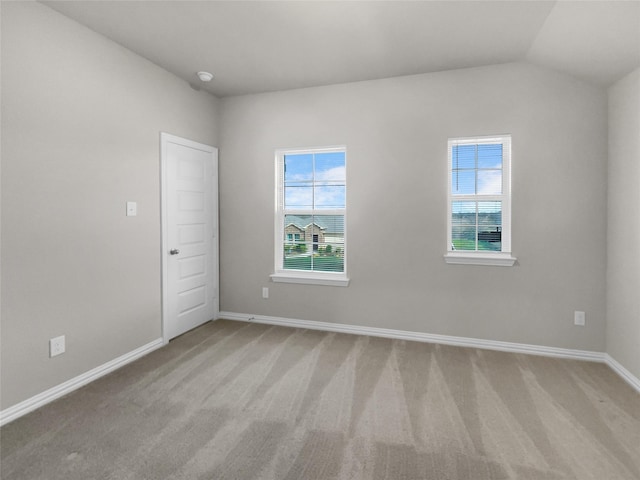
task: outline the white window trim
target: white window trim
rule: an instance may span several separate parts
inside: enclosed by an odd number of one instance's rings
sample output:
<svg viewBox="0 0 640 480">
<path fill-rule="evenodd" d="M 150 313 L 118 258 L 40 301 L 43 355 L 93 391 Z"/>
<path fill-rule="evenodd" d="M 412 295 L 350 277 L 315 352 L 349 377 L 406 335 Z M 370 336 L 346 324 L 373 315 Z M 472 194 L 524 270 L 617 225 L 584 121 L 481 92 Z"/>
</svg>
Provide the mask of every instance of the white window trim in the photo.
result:
<svg viewBox="0 0 640 480">
<path fill-rule="evenodd" d="M 285 237 L 284 228 L 284 178 L 283 165 L 285 155 L 334 152 L 344 152 L 346 165 L 346 146 L 332 146 L 328 147 L 293 149 L 278 149 L 275 153 L 276 174 L 275 237 L 275 250 L 274 254 L 275 262 L 274 273 L 270 275 L 271 281 L 278 283 L 288 283 L 333 286 L 348 286 L 350 281 L 347 275 L 347 216 L 346 209 L 322 209 L 320 214 L 329 215 L 343 215 L 345 228 L 344 235 L 344 272 L 324 272 L 283 269 L 283 246 Z M 297 210 L 289 209 L 285 213 L 296 215 L 308 215 L 310 210 Z"/>
<path fill-rule="evenodd" d="M 517 260 L 511 253 L 511 134 L 458 138 L 449 139 L 448 144 L 447 223 L 447 253 L 443 256 L 446 264 L 457 264 L 491 266 L 513 266 Z M 452 182 L 452 147 L 456 145 L 473 144 L 471 145 L 494 143 L 501 142 L 503 146 L 502 195 L 456 195 L 454 200 L 467 200 L 476 201 L 480 199 L 488 201 L 497 200 L 502 201 L 502 252 L 475 251 L 458 251 L 452 250 L 452 214 L 451 209 L 454 198 L 451 188 Z"/>
<path fill-rule="evenodd" d="M 474 253 L 476 252 L 457 252 L 448 252 L 444 257 L 446 264 L 453 264 L 477 265 L 490 266 L 513 266 L 518 259 L 504 252 L 491 253 L 485 252 Z"/>
<path fill-rule="evenodd" d="M 279 273 L 275 273 L 270 275 L 271 280 L 276 283 L 308 284 L 313 285 L 338 286 L 348 286 L 350 281 L 343 273 L 330 273 L 312 272 L 304 273 L 301 271 L 294 271 L 284 270 Z"/>
</svg>

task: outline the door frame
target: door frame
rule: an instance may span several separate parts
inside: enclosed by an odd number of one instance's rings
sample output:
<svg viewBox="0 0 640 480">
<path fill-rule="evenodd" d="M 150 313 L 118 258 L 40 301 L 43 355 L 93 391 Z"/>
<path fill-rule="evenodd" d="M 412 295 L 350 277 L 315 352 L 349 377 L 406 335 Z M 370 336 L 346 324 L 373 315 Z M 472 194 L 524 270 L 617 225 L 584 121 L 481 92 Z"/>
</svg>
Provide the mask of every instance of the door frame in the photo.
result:
<svg viewBox="0 0 640 480">
<path fill-rule="evenodd" d="M 216 205 L 213 211 L 214 235 L 212 239 L 213 257 L 213 267 L 216 297 L 216 301 L 214 305 L 213 320 L 217 320 L 219 316 L 219 231 L 218 221 L 219 217 L 218 208 L 218 179 L 217 168 L 218 148 L 200 143 L 164 132 L 160 132 L 160 192 L 161 248 L 161 315 L 162 337 L 164 346 L 169 343 L 167 323 L 168 319 L 168 269 L 167 254 L 171 248 L 168 244 L 167 195 L 167 180 L 168 176 L 167 159 L 167 147 L 170 142 L 213 153 L 214 157 L 214 177 L 212 197 L 216 198 Z"/>
</svg>

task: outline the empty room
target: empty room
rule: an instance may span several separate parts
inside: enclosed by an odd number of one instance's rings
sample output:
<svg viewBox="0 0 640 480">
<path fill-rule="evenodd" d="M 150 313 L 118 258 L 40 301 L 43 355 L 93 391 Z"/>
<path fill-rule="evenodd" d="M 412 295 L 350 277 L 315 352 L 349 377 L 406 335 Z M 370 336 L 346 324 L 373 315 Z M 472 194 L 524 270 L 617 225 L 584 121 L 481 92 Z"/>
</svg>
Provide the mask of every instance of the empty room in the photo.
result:
<svg viewBox="0 0 640 480">
<path fill-rule="evenodd" d="M 1 142 L 0 478 L 8 480 L 168 479 L 607 480 L 640 480 L 640 1 L 1 1 Z"/>
</svg>

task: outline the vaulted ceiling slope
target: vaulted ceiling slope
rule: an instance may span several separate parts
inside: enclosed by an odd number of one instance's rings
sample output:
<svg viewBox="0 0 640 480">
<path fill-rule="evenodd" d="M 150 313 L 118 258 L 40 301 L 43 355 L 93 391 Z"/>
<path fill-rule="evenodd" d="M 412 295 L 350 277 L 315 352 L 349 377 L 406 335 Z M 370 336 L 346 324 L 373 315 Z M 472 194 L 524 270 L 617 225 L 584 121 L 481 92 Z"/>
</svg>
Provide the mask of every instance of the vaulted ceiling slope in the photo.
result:
<svg viewBox="0 0 640 480">
<path fill-rule="evenodd" d="M 46 5 L 135 52 L 194 85 L 200 84 L 195 74 L 199 69 L 213 72 L 214 80 L 200 87 L 219 97 L 374 79 L 518 61 L 527 61 L 568 73 L 598 85 L 608 86 L 640 65 L 640 1 L 344 1 L 86 1 L 41 1 Z"/>
</svg>

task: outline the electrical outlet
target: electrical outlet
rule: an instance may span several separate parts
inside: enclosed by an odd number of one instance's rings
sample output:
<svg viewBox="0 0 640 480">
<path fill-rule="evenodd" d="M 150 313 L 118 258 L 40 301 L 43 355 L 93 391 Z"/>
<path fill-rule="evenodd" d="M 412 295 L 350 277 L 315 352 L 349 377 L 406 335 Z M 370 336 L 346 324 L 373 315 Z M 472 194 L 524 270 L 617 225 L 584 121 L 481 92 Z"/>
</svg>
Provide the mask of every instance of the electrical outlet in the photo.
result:
<svg viewBox="0 0 640 480">
<path fill-rule="evenodd" d="M 579 326 L 585 326 L 586 320 L 585 312 L 581 311 L 575 311 L 574 314 L 574 325 Z"/>
<path fill-rule="evenodd" d="M 126 216 L 137 216 L 137 202 L 130 201 L 126 201 Z"/>
<path fill-rule="evenodd" d="M 56 337 L 49 340 L 50 352 L 50 357 L 53 357 L 65 353 L 65 337 L 63 334 L 62 336 Z"/>
<path fill-rule="evenodd" d="M 264 299 L 268 299 L 269 297 L 269 288 L 267 287 L 263 287 L 262 290 L 262 298 Z"/>
</svg>

